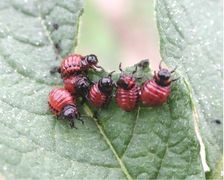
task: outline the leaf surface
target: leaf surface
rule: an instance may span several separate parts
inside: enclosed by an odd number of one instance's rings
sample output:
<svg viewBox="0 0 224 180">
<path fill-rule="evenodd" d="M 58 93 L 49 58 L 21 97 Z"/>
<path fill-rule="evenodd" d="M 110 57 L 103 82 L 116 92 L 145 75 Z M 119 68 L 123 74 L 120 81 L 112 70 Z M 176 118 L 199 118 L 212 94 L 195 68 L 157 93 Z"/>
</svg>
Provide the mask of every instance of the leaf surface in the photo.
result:
<svg viewBox="0 0 224 180">
<path fill-rule="evenodd" d="M 195 109 L 195 115 L 199 124 L 202 138 L 206 146 L 207 157 L 210 167 L 214 170 L 222 158 L 223 144 L 223 90 L 222 47 L 222 30 L 220 20 L 222 17 L 222 11 L 220 1 L 205 1 L 199 0 L 191 1 L 185 0 L 181 1 L 175 0 L 158 0 L 156 6 L 158 28 L 160 33 L 161 55 L 165 62 L 171 66 L 177 65 L 179 69 L 183 74 L 190 87 L 193 100 L 193 105 Z"/>
</svg>

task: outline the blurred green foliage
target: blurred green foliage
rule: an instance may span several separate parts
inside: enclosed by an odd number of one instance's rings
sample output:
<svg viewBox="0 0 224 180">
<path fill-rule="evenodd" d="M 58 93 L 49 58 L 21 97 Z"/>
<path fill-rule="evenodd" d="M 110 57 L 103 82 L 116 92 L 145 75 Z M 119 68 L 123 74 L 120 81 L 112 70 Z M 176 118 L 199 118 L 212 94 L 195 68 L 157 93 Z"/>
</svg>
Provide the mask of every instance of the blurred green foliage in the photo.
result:
<svg viewBox="0 0 224 180">
<path fill-rule="evenodd" d="M 137 62 L 143 58 L 149 58 L 149 54 L 155 52 L 150 46 L 155 47 L 159 49 L 158 42 L 154 42 L 148 37 L 150 36 L 154 37 L 158 35 L 151 32 L 156 32 L 156 23 L 154 19 L 154 8 L 153 1 L 143 0 L 142 3 L 132 0 L 125 2 L 129 3 L 123 7 L 125 12 L 121 17 L 121 21 L 117 22 L 113 22 L 113 20 L 104 13 L 105 9 L 100 9 L 95 0 L 86 0 L 85 3 L 84 13 L 81 17 L 79 34 L 78 41 L 79 39 L 78 45 L 76 48 L 76 52 L 82 54 L 86 54 L 93 53 L 97 55 L 99 59 L 100 63 L 103 67 L 108 70 L 112 70 L 117 69 L 119 62 L 123 61 L 124 66 L 131 65 Z M 139 35 L 139 42 L 142 38 L 142 43 L 136 42 L 134 37 L 133 40 L 131 34 L 136 32 L 137 28 L 137 39 Z M 139 49 L 146 49 L 143 54 Z M 138 55 L 133 57 L 133 52 Z M 129 32 L 127 32 L 129 29 L 126 27 L 131 27 Z M 127 58 L 124 54 L 130 55 Z M 154 61 L 157 61 L 157 58 L 154 58 Z M 113 13 L 119 13 L 114 11 Z M 124 24 L 118 24 L 122 22 Z M 124 29 L 125 27 L 128 29 Z"/>
<path fill-rule="evenodd" d="M 76 52 L 78 52 L 82 54 L 88 54 L 93 53 L 97 55 L 100 61 L 101 65 L 107 69 L 111 70 L 116 67 L 114 66 L 119 63 L 119 57 L 118 59 L 120 49 L 118 41 L 120 41 L 115 39 L 115 37 L 116 37 L 113 31 L 102 15 L 97 9 L 93 7 L 93 1 L 87 0 L 85 4 L 85 8 L 84 13 L 81 18 L 79 35 L 78 40 L 78 45 L 76 49 Z"/>
</svg>

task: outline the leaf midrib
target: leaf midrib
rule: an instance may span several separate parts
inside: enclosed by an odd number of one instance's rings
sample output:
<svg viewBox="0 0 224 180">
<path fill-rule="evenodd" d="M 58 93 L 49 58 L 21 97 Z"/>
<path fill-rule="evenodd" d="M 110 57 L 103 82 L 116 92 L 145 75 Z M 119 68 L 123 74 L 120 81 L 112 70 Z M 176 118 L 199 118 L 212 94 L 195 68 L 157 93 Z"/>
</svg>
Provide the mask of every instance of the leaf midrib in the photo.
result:
<svg viewBox="0 0 224 180">
<path fill-rule="evenodd" d="M 93 113 L 89 107 L 85 104 L 84 105 L 84 110 L 88 116 L 90 116 L 94 121 L 96 125 L 107 144 L 110 148 L 110 149 L 113 153 L 117 160 L 123 173 L 124 173 L 128 180 L 132 180 L 133 179 L 127 169 L 121 158 L 119 156 L 116 150 L 115 149 L 107 136 L 104 131 L 100 124 L 98 123 L 98 119 L 97 119 L 93 117 Z"/>
<path fill-rule="evenodd" d="M 134 122 L 134 125 L 131 132 L 131 136 L 128 143 L 127 144 L 121 156 L 120 155 L 121 159 L 122 159 L 130 145 L 133 138 L 134 132 L 136 127 L 137 121 L 139 117 L 140 109 L 140 105 L 137 110 L 137 114 Z"/>
</svg>

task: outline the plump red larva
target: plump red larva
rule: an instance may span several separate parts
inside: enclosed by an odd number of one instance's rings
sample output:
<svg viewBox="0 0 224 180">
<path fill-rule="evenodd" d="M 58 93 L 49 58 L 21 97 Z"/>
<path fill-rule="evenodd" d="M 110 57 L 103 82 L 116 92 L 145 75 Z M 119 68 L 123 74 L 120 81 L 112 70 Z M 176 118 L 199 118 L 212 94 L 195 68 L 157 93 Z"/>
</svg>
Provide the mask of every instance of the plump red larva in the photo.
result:
<svg viewBox="0 0 224 180">
<path fill-rule="evenodd" d="M 63 60 L 61 63 L 59 72 L 60 71 L 62 77 L 67 77 L 74 74 L 74 73 L 82 71 L 86 69 L 86 68 L 88 68 L 83 66 L 83 62 L 85 58 L 81 55 L 75 54 L 71 54 L 73 55 L 70 55 L 63 59 Z"/>
<path fill-rule="evenodd" d="M 50 91 L 48 99 L 49 108 L 52 113 L 58 117 L 65 119 L 69 121 L 72 128 L 75 127 L 74 123 L 74 119 L 80 117 L 80 115 L 77 109 L 77 107 L 75 103 L 73 98 L 69 92 L 63 88 L 56 88 Z"/>
<path fill-rule="evenodd" d="M 178 80 L 176 79 L 171 80 L 170 78 L 171 76 L 171 73 L 175 72 L 176 67 L 174 70 L 170 71 L 168 69 L 162 68 L 161 67 L 161 61 L 159 66 L 159 70 L 158 73 L 154 72 L 154 74 L 153 79 L 149 80 L 148 80 L 142 84 L 144 85 L 141 86 L 140 97 L 142 103 L 147 106 L 157 106 L 162 104 L 166 102 L 171 93 L 171 82 Z"/>
<path fill-rule="evenodd" d="M 153 78 L 152 80 L 148 80 L 142 85 L 141 90 L 141 100 L 144 105 L 149 106 L 153 106 L 160 105 L 167 101 L 168 98 L 170 94 L 171 90 L 170 85 L 163 87 L 157 84 Z"/>
<path fill-rule="evenodd" d="M 132 111 L 136 107 L 139 97 L 139 87 L 136 83 L 136 81 L 133 75 L 137 70 L 137 65 L 136 68 L 133 72 L 132 75 L 123 74 L 123 70 L 121 68 L 121 63 L 119 67 L 119 68 L 121 72 L 121 75 L 116 84 L 117 84 L 117 87 L 115 97 L 116 102 L 119 107 L 125 111 L 130 112 L 128 111 Z"/>
<path fill-rule="evenodd" d="M 109 102 L 111 98 L 114 85 L 113 81 L 111 77 L 113 72 L 111 72 L 108 76 L 101 79 L 96 83 L 94 83 L 92 87 L 90 89 L 88 98 L 90 103 L 95 107 L 99 108 L 102 107 L 108 103 L 110 103 Z"/>
<path fill-rule="evenodd" d="M 73 95 L 76 97 L 80 95 L 81 96 L 85 98 L 88 96 L 89 89 L 90 85 L 90 83 L 87 77 L 82 74 L 78 74 L 80 75 L 73 76 L 67 77 L 69 78 L 64 78 L 63 80 L 64 84 L 64 88 L 68 91 Z"/>
<path fill-rule="evenodd" d="M 77 54 L 71 54 L 62 60 L 60 67 L 53 68 L 51 71 L 51 73 L 53 73 L 57 71 L 60 73 L 61 73 L 62 78 L 71 76 L 72 75 L 87 71 L 90 68 L 94 69 L 99 68 L 103 69 L 102 67 L 97 65 L 98 61 L 97 56 L 92 54 L 85 56 L 84 56 Z"/>
</svg>

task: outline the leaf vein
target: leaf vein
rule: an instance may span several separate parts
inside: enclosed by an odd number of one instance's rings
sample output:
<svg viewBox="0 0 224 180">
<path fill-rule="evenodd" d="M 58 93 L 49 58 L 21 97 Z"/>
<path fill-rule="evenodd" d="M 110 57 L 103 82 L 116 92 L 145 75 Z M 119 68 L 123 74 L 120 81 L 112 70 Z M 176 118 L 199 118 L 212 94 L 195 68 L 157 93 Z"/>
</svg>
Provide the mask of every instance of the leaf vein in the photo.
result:
<svg viewBox="0 0 224 180">
<path fill-rule="evenodd" d="M 93 117 L 93 114 L 89 107 L 85 104 L 84 105 L 84 109 L 87 114 L 91 117 L 92 117 L 92 118 L 96 124 L 96 125 L 100 132 L 107 144 L 110 148 L 117 160 L 121 168 L 121 169 L 126 176 L 128 180 L 132 180 L 133 179 L 129 173 L 125 165 L 122 160 L 119 156 L 109 139 L 101 126 L 98 122 L 98 120 Z"/>
<path fill-rule="evenodd" d="M 122 159 L 127 150 L 130 145 L 134 135 L 134 132 L 136 127 L 137 121 L 139 117 L 140 111 L 140 105 L 138 108 L 136 117 L 134 123 L 131 133 L 131 137 L 130 137 L 129 141 L 124 149 L 124 150 L 121 156 L 120 155 L 121 159 Z"/>
</svg>

